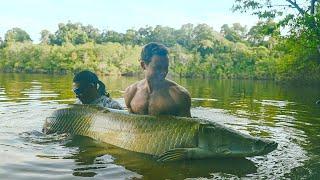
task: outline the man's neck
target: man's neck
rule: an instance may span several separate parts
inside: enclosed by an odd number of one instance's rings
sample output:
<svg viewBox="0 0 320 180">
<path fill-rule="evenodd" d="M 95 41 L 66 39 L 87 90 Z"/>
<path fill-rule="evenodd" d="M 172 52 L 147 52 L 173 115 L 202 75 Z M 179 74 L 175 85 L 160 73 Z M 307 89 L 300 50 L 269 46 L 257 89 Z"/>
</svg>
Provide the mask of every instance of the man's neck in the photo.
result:
<svg viewBox="0 0 320 180">
<path fill-rule="evenodd" d="M 147 87 L 149 92 L 151 93 L 155 90 L 159 89 L 164 86 L 165 82 L 165 80 L 161 82 L 158 81 L 154 82 L 156 81 L 152 81 L 147 79 L 146 78 L 145 83 Z"/>
<path fill-rule="evenodd" d="M 92 99 L 89 104 L 92 104 L 96 102 L 94 101 L 96 101 L 100 98 L 101 98 L 102 95 L 96 94 L 98 95 L 95 95 Z"/>
</svg>

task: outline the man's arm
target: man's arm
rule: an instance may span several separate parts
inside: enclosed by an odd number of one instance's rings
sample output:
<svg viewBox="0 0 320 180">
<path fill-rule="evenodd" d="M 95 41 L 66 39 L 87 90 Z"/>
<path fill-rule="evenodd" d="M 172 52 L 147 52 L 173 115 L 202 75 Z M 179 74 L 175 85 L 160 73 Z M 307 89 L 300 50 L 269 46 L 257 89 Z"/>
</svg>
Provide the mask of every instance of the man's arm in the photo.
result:
<svg viewBox="0 0 320 180">
<path fill-rule="evenodd" d="M 183 115 L 181 116 L 191 117 L 191 110 L 190 112 L 191 106 L 191 97 L 188 91 L 186 89 L 184 92 L 183 90 L 180 96 L 181 100 L 181 102 L 180 100 L 181 104 L 180 113 Z"/>
<path fill-rule="evenodd" d="M 120 104 L 120 103 L 116 101 L 111 99 L 110 106 L 109 104 L 110 108 L 116 109 L 123 110 L 123 108 Z"/>
<path fill-rule="evenodd" d="M 133 84 L 126 88 L 124 95 L 124 98 L 126 106 L 127 107 L 129 112 L 132 112 L 131 107 L 131 105 L 130 105 L 133 98 L 136 92 L 137 88 L 137 83 Z"/>
</svg>

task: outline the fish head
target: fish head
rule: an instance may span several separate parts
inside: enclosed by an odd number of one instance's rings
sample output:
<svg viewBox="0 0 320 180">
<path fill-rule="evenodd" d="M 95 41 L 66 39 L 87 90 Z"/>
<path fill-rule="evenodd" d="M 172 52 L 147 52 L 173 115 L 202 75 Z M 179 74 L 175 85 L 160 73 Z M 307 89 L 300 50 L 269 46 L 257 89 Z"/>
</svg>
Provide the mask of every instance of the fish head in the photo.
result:
<svg viewBox="0 0 320 180">
<path fill-rule="evenodd" d="M 273 141 L 254 137 L 231 129 L 221 125 L 217 124 L 208 124 L 200 126 L 199 139 L 199 146 L 200 148 L 208 150 L 213 153 L 218 157 L 247 157 L 267 154 L 277 148 L 277 143 Z"/>
<path fill-rule="evenodd" d="M 46 134 L 50 134 L 55 133 L 51 130 L 53 129 L 51 128 L 53 123 L 52 123 L 55 118 L 56 117 L 47 117 L 45 120 L 42 130 L 43 133 Z"/>
</svg>

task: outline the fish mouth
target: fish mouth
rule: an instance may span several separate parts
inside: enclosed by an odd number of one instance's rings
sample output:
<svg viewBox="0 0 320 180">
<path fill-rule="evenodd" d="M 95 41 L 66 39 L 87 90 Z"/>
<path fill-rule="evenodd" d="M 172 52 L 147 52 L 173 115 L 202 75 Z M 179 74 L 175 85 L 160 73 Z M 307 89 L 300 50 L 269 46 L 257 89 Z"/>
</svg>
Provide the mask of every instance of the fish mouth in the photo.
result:
<svg viewBox="0 0 320 180">
<path fill-rule="evenodd" d="M 51 132 L 51 128 L 50 128 L 52 124 L 52 121 L 50 121 L 56 117 L 47 117 L 45 121 L 43 126 L 42 131 L 44 134 L 49 134 L 53 133 Z"/>
<path fill-rule="evenodd" d="M 266 154 L 270 152 L 271 152 L 277 148 L 278 145 L 279 144 L 273 141 L 270 141 L 265 147 L 264 153 Z"/>
<path fill-rule="evenodd" d="M 258 143 L 263 143 L 265 144 L 259 153 L 255 155 L 264 155 L 269 153 L 276 149 L 278 145 L 279 144 L 273 141 L 267 140 L 258 140 Z"/>
</svg>

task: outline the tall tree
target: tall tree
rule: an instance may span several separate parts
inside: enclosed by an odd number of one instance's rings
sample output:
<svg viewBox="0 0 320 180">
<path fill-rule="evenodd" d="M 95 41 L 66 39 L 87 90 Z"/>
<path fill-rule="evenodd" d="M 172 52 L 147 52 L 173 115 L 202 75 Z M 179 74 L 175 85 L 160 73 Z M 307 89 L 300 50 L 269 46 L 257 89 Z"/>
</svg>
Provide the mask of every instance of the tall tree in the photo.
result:
<svg viewBox="0 0 320 180">
<path fill-rule="evenodd" d="M 1 49 L 4 45 L 4 42 L 0 36 L 0 47 Z"/>
<path fill-rule="evenodd" d="M 255 15 L 262 19 L 280 18 L 278 25 L 281 26 L 286 26 L 289 30 L 290 35 L 292 35 L 291 38 L 300 38 L 302 44 L 305 44 L 305 48 L 317 48 L 320 54 L 320 23 L 319 0 L 311 0 L 307 1 L 303 0 L 298 1 L 296 0 L 235 0 L 233 7 L 234 11 L 246 12 L 250 12 Z"/>
<path fill-rule="evenodd" d="M 81 23 L 74 23 L 68 22 L 67 24 L 61 23 L 58 25 L 58 29 L 55 33 L 55 34 L 50 41 L 54 44 L 61 45 L 67 43 L 71 43 L 75 45 L 82 44 L 83 44 L 89 41 L 88 35 Z"/>
<path fill-rule="evenodd" d="M 256 46 L 261 46 L 261 45 L 266 47 L 272 45 L 270 44 L 273 38 L 277 38 L 280 34 L 280 30 L 276 23 L 271 19 L 270 19 L 266 21 L 259 21 L 256 25 L 252 26 L 247 34 L 247 40 L 251 45 Z"/>
<path fill-rule="evenodd" d="M 140 40 L 141 38 L 143 43 L 144 44 L 148 44 L 146 43 L 152 42 L 153 38 L 152 35 L 153 27 L 149 26 L 147 26 L 143 28 L 139 28 L 138 32 Z"/>
<path fill-rule="evenodd" d="M 43 44 L 49 44 L 50 43 L 50 39 L 51 33 L 47 30 L 42 30 L 40 33 L 41 37 L 40 38 L 40 43 Z"/>
<path fill-rule="evenodd" d="M 216 42 L 217 42 L 215 38 L 213 28 L 209 26 L 206 24 L 200 24 L 196 26 L 193 31 L 193 35 L 196 46 L 197 51 L 200 52 L 201 57 L 203 57 L 207 55 L 212 53 Z"/>
<path fill-rule="evenodd" d="M 100 35 L 100 33 L 99 29 L 95 28 L 91 25 L 86 25 L 88 26 L 82 26 L 83 31 L 86 33 L 89 40 L 90 41 L 97 42 Z"/>
<path fill-rule="evenodd" d="M 245 39 L 245 38 L 247 31 L 246 26 L 242 26 L 238 23 L 234 23 L 230 28 L 229 25 L 225 24 L 221 27 L 220 33 L 227 39 L 230 41 L 234 42 L 238 42 L 246 40 Z"/>
<path fill-rule="evenodd" d="M 193 24 L 190 23 L 182 25 L 180 29 L 176 31 L 175 30 L 175 35 L 177 43 L 186 48 L 189 50 L 191 50 L 193 46 L 193 38 L 194 40 L 193 31 L 194 29 Z"/>
<path fill-rule="evenodd" d="M 175 29 L 168 27 L 157 25 L 153 30 L 151 34 L 151 36 L 150 40 L 153 41 L 162 43 L 167 46 L 170 47 L 171 47 L 175 44 L 175 40 L 174 33 Z"/>
<path fill-rule="evenodd" d="M 124 43 L 133 45 L 137 45 L 141 44 L 140 40 L 138 36 L 138 32 L 136 30 L 132 29 L 128 29 L 124 35 Z"/>
<path fill-rule="evenodd" d="M 99 38 L 98 43 L 115 42 L 122 43 L 124 38 L 124 35 L 121 33 L 116 32 L 116 31 L 111 30 L 107 30 L 102 32 Z"/>
<path fill-rule="evenodd" d="M 32 41 L 28 33 L 20 28 L 13 28 L 9 30 L 8 30 L 5 35 L 5 43 L 13 42 L 17 42 Z"/>
</svg>

